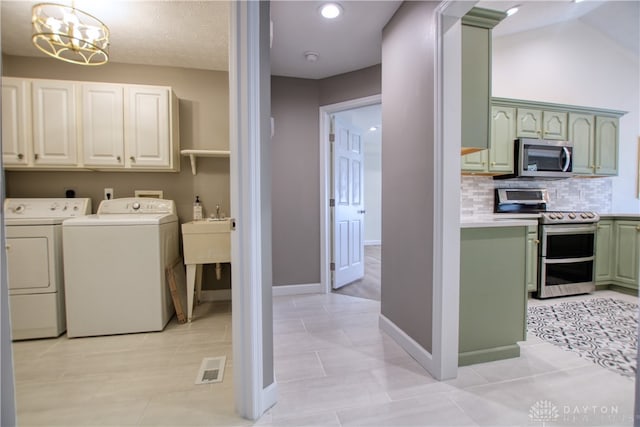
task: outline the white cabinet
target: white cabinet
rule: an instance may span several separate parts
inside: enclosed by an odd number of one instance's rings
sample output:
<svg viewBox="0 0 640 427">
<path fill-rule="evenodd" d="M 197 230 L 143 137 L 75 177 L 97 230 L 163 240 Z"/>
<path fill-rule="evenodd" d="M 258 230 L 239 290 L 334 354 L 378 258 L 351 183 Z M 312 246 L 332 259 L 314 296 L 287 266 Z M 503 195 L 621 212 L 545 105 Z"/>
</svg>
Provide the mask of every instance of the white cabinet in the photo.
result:
<svg viewBox="0 0 640 427">
<path fill-rule="evenodd" d="M 3 151 L 4 165 L 10 169 L 72 169 L 154 171 L 180 171 L 179 153 L 178 102 L 170 87 L 12 78 L 3 78 Z"/>
<path fill-rule="evenodd" d="M 76 86 L 73 82 L 41 80 L 33 80 L 32 85 L 32 100 L 33 162 L 35 166 L 77 166 Z"/>
<path fill-rule="evenodd" d="M 82 137 L 84 154 L 83 159 L 84 165 L 89 166 L 124 167 L 124 113 L 123 94 L 124 90 L 121 85 L 93 84 L 82 84 Z"/>
<path fill-rule="evenodd" d="M 128 167 L 143 168 L 166 168 L 171 167 L 172 160 L 175 161 L 172 151 L 171 143 L 172 135 L 170 115 L 170 106 L 171 94 L 169 88 L 159 88 L 144 86 L 128 86 L 125 90 L 126 101 L 125 108 L 126 163 Z"/>
<path fill-rule="evenodd" d="M 32 156 L 30 146 L 26 143 L 29 139 L 29 130 L 30 122 L 28 119 L 28 114 L 30 102 L 30 95 L 28 83 L 23 79 L 2 77 L 2 142 L 3 162 L 5 166 L 16 165 L 27 165 Z"/>
</svg>

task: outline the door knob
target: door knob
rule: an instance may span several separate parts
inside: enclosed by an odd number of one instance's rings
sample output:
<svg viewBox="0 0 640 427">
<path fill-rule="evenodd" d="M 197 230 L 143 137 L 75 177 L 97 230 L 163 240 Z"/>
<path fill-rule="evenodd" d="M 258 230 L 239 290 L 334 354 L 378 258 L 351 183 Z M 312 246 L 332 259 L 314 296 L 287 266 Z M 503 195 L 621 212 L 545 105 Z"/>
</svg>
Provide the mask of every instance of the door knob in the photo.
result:
<svg viewBox="0 0 640 427">
<path fill-rule="evenodd" d="M 366 210 L 358 210 L 357 212 L 358 214 L 362 214 L 366 213 Z"/>
</svg>

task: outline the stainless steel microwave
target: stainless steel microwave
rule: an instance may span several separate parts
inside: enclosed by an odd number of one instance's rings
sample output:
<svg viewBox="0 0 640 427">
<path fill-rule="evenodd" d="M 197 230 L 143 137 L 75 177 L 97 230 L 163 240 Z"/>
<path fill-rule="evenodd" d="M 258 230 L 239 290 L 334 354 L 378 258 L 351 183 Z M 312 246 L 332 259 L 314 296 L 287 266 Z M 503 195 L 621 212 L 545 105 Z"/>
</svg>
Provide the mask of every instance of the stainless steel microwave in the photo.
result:
<svg viewBox="0 0 640 427">
<path fill-rule="evenodd" d="M 514 174 L 493 177 L 497 179 L 518 178 L 556 179 L 573 177 L 572 166 L 573 143 L 568 141 L 534 139 L 530 138 L 521 138 L 515 140 L 514 153 Z"/>
</svg>

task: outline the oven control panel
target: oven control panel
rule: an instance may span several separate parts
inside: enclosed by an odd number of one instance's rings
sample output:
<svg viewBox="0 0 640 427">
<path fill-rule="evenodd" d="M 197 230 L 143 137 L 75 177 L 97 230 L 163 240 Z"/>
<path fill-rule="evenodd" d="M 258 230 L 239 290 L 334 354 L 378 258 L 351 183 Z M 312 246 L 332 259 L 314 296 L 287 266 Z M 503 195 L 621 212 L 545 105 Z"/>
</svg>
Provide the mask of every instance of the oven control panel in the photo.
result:
<svg viewBox="0 0 640 427">
<path fill-rule="evenodd" d="M 584 212 L 574 211 L 565 212 L 563 211 L 546 211 L 541 214 L 540 222 L 543 224 L 566 223 L 593 223 L 599 221 L 599 216 L 597 213 L 589 211 Z"/>
</svg>

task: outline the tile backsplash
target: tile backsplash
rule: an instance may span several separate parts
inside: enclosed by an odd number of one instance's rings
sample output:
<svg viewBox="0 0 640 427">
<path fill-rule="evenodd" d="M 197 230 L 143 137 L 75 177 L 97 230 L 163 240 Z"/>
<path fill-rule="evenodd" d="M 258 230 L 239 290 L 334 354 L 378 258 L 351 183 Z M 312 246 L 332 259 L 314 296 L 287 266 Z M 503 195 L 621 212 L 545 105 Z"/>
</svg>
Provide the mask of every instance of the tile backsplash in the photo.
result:
<svg viewBox="0 0 640 427">
<path fill-rule="evenodd" d="M 480 176 L 461 176 L 461 216 L 489 214 L 494 212 L 494 188 L 547 188 L 549 195 L 549 203 L 546 209 L 553 210 L 573 210 L 586 211 L 590 210 L 600 213 L 610 213 L 612 208 L 612 180 L 608 178 L 573 178 L 558 180 L 547 180 L 543 181 L 510 179 L 511 180 L 494 180 L 490 177 Z"/>
</svg>

